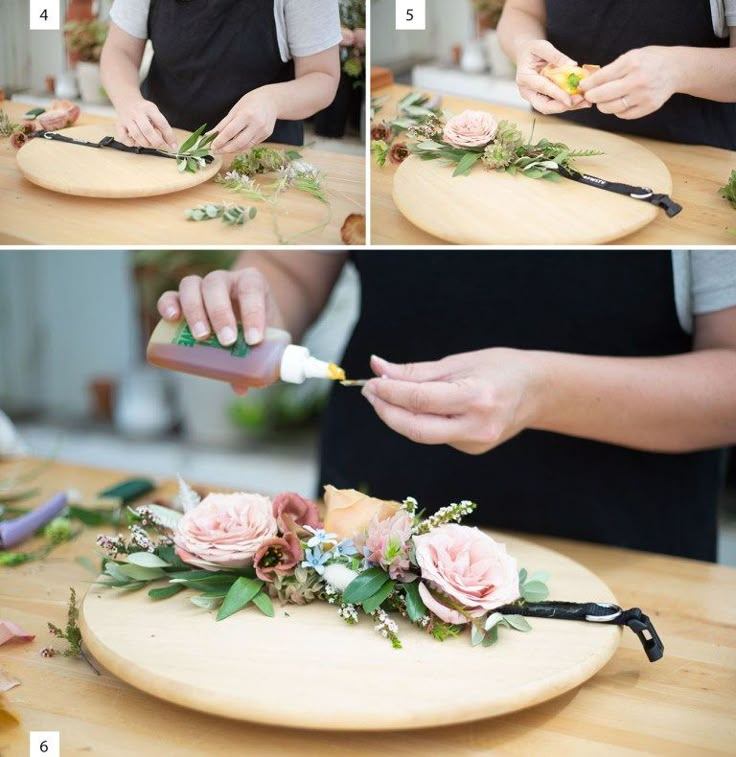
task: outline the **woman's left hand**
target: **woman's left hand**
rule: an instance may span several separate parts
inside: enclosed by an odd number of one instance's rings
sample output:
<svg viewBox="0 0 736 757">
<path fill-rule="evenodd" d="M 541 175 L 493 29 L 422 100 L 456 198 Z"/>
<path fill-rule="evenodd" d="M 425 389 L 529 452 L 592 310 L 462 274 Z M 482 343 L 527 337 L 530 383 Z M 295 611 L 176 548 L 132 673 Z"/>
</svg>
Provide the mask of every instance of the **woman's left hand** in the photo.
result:
<svg viewBox="0 0 736 757">
<path fill-rule="evenodd" d="M 597 106 L 601 112 L 628 120 L 641 118 L 659 110 L 678 90 L 678 63 L 674 48 L 651 46 L 628 52 L 582 81 L 580 87 L 587 101 Z"/>
<path fill-rule="evenodd" d="M 217 137 L 212 144 L 213 151 L 220 153 L 236 153 L 248 150 L 268 139 L 273 133 L 278 115 L 276 109 L 273 97 L 268 93 L 268 88 L 264 87 L 250 92 L 242 97 L 233 107 L 225 118 L 209 131 L 218 133 Z"/>
<path fill-rule="evenodd" d="M 446 444 L 468 454 L 482 454 L 506 441 L 530 426 L 536 416 L 540 389 L 543 382 L 530 353 L 514 349 L 494 348 L 481 351 L 450 356 L 436 362 L 397 365 L 373 356 L 371 363 L 374 372 L 382 377 L 369 382 L 362 391 L 379 416 L 390 428 L 417 443 L 432 445 Z"/>
</svg>

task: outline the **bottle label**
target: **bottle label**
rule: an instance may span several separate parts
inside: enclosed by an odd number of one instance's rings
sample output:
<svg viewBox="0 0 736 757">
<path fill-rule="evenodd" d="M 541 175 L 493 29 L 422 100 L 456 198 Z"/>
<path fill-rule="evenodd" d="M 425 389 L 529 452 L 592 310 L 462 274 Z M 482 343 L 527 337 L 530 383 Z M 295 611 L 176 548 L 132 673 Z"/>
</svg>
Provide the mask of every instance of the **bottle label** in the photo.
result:
<svg viewBox="0 0 736 757">
<path fill-rule="evenodd" d="M 230 346 L 222 346 L 214 335 L 205 341 L 197 341 L 193 336 L 187 323 L 183 322 L 179 330 L 172 341 L 172 344 L 188 347 L 209 347 L 216 348 L 227 351 L 232 356 L 238 358 L 243 358 L 249 355 L 251 351 L 251 347 L 246 343 L 241 325 L 238 325 L 238 335 L 235 343 Z"/>
</svg>

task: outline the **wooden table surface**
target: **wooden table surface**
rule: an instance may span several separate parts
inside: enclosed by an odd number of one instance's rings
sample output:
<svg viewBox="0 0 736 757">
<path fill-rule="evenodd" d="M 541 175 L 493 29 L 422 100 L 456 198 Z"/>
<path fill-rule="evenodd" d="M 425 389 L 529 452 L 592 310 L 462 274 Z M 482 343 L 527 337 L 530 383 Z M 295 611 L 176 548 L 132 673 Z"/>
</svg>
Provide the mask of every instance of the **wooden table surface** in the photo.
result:
<svg viewBox="0 0 736 757">
<path fill-rule="evenodd" d="M 650 150 L 663 160 L 672 174 L 674 189 L 671 196 L 685 208 L 675 219 L 669 219 L 662 210 L 655 221 L 640 231 L 612 242 L 611 245 L 644 246 L 736 246 L 736 236 L 727 230 L 736 228 L 736 213 L 719 194 L 719 189 L 725 185 L 732 170 L 736 169 L 736 152 L 710 147 L 677 144 L 623 135 Z M 392 199 L 393 176 L 397 168 L 390 164 L 381 169 L 372 160 L 371 177 L 371 235 L 373 244 L 389 246 L 402 245 L 448 245 L 444 241 L 416 227 L 399 212 Z M 452 96 L 443 96 L 442 106 L 455 114 L 467 109 L 490 111 L 500 120 L 518 121 L 521 114 L 529 113 L 515 108 Z M 402 84 L 372 92 L 372 97 L 389 97 L 375 120 L 395 118 L 396 102 L 412 90 Z M 545 122 L 552 118 L 537 114 L 537 134 L 543 135 Z"/>
<path fill-rule="evenodd" d="M 330 208 L 302 192 L 290 190 L 279 201 L 278 235 L 270 207 L 263 202 L 253 203 L 233 192 L 211 182 L 184 191 L 162 196 L 137 199 L 100 199 L 71 196 L 43 189 L 24 178 L 16 166 L 16 151 L 5 138 L 0 142 L 0 245 L 110 245 L 128 246 L 159 245 L 163 247 L 182 245 L 189 247 L 247 245 L 274 245 L 285 239 L 291 244 L 342 245 L 341 228 L 347 216 L 354 213 L 365 213 L 365 161 L 363 156 L 356 156 L 307 147 L 301 151 L 305 158 L 325 172 Z M 185 211 L 204 203 L 222 201 L 259 208 L 257 218 L 244 226 L 230 227 L 218 221 L 194 223 L 186 220 Z M 76 125 L 109 124 L 109 134 L 114 134 L 112 119 L 88 115 L 83 111 Z M 18 120 L 29 107 L 14 101 L 0 105 L 12 120 Z M 324 228 L 314 229 L 328 219 L 329 223 Z"/>
<path fill-rule="evenodd" d="M 64 626 L 69 587 L 83 595 L 93 577 L 74 559 L 83 555 L 94 556 L 96 530 L 90 529 L 40 562 L 0 570 L 0 619 L 12 620 L 37 636 L 32 643 L 8 643 L 0 649 L 0 669 L 22 682 L 5 697 L 22 724 L 0 732 L 0 753 L 4 757 L 27 756 L 29 731 L 60 731 L 62 754 L 125 755 L 184 755 L 341 754 L 448 755 L 497 753 L 527 755 L 540 753 L 594 755 L 646 753 L 671 754 L 734 753 L 736 730 L 736 569 L 550 538 L 534 538 L 536 542 L 559 551 L 587 566 L 605 580 L 623 605 L 642 607 L 653 619 L 666 647 L 664 660 L 649 664 L 636 637 L 625 629 L 620 650 L 602 671 L 582 687 L 547 703 L 503 717 L 465 725 L 398 733 L 325 733 L 289 730 L 225 720 L 172 706 L 132 688 L 105 672 L 97 677 L 82 660 L 40 657 L 39 650 L 53 641 L 45 629 L 48 621 Z M 89 497 L 126 477 L 123 472 L 54 463 L 40 480 L 44 496 L 73 487 Z M 0 480 L 17 470 L 19 463 L 0 463 Z M 317 681 L 313 692 L 284 692 L 284 697 L 320 696 Z M 361 681 L 346 682 L 345 695 Z M 400 692 L 389 693 L 400 707 Z M 298 650 L 289 650 L 295 661 L 298 665 Z M 161 491 L 174 493 L 170 482 Z M 204 646 L 192 654 L 207 654 Z"/>
</svg>

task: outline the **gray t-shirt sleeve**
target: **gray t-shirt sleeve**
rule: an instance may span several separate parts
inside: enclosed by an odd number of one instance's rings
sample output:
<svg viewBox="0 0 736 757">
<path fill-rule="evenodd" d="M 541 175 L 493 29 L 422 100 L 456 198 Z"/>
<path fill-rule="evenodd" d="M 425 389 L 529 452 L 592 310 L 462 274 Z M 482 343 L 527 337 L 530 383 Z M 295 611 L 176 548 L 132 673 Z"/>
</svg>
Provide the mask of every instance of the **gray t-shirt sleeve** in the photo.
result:
<svg viewBox="0 0 736 757">
<path fill-rule="evenodd" d="M 141 39 L 147 39 L 148 35 L 147 28 L 150 0 L 115 0 L 110 11 L 110 19 L 121 29 L 132 36 Z"/>
<path fill-rule="evenodd" d="M 736 27 L 736 0 L 711 0 L 711 8 L 713 20 L 713 27 L 717 36 L 725 38 L 729 36 L 730 28 Z"/>
<path fill-rule="evenodd" d="M 692 333 L 694 317 L 721 310 L 736 307 L 736 250 L 717 249 L 713 250 L 682 250 L 673 252 L 673 269 L 675 285 L 675 294 L 678 316 L 683 327 L 687 332 Z"/>
</svg>

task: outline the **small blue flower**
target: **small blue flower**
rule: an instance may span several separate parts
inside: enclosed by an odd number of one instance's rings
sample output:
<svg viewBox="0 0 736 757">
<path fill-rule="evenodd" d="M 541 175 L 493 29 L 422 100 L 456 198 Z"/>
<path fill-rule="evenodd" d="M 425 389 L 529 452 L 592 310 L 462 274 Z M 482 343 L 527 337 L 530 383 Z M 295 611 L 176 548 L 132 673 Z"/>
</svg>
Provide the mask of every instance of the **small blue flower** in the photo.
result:
<svg viewBox="0 0 736 757">
<path fill-rule="evenodd" d="M 301 563 L 301 567 L 306 568 L 311 568 L 320 575 L 323 575 L 325 571 L 325 564 L 332 556 L 328 553 L 323 553 L 319 547 L 315 547 L 314 549 L 307 549 L 305 552 L 305 560 Z"/>
<path fill-rule="evenodd" d="M 303 528 L 313 535 L 307 542 L 307 546 L 311 548 L 320 547 L 324 544 L 329 544 L 333 545 L 338 542 L 338 538 L 336 534 L 327 533 L 324 529 L 315 529 L 309 526 Z"/>
<path fill-rule="evenodd" d="M 346 539 L 339 543 L 333 550 L 335 557 L 343 556 L 346 557 L 350 557 L 358 554 L 358 551 L 353 540 L 351 539 Z"/>
<path fill-rule="evenodd" d="M 366 546 L 363 546 L 363 555 L 364 557 L 361 568 L 364 571 L 376 566 L 378 564 L 373 562 L 369 559 L 373 551 Z"/>
</svg>

